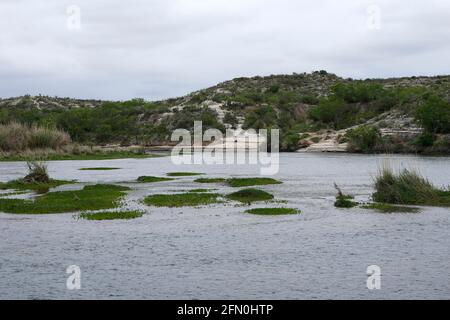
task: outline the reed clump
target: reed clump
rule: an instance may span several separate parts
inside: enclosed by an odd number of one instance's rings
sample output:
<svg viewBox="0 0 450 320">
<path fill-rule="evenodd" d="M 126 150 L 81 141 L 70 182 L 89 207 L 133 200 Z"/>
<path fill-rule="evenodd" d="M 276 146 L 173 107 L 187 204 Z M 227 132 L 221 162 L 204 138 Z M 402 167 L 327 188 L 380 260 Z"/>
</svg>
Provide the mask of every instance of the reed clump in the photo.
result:
<svg viewBox="0 0 450 320">
<path fill-rule="evenodd" d="M 70 135 L 62 130 L 56 128 L 34 125 L 31 126 L 17 122 L 12 122 L 10 123 L 0 125 L 0 151 L 7 152 L 18 152 L 27 150 L 44 149 L 59 149 L 71 143 Z"/>
<path fill-rule="evenodd" d="M 374 201 L 382 203 L 418 205 L 443 206 L 450 206 L 450 190 L 440 189 L 434 186 L 431 182 L 416 171 L 405 169 L 395 173 L 390 167 L 385 166 L 379 171 L 378 175 L 375 179 L 375 191 L 372 196 Z"/>
</svg>

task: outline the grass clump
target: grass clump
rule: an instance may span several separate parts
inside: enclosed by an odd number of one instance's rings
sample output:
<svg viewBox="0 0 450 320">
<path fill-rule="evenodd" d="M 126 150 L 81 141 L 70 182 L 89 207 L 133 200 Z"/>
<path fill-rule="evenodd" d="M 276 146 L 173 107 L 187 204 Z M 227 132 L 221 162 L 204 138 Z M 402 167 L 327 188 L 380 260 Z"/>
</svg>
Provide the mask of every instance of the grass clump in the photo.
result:
<svg viewBox="0 0 450 320">
<path fill-rule="evenodd" d="M 102 211 L 104 212 L 88 213 L 81 213 L 79 216 L 84 219 L 89 220 L 117 220 L 122 219 L 126 220 L 138 218 L 142 216 L 144 212 L 138 211 Z"/>
<path fill-rule="evenodd" d="M 432 185 L 426 178 L 422 177 L 419 173 L 405 169 L 399 173 L 395 173 L 387 167 L 380 170 L 379 174 L 375 180 L 375 191 L 372 196 L 374 201 L 382 203 L 419 205 L 442 206 L 450 206 L 450 190 L 441 190 Z"/>
<path fill-rule="evenodd" d="M 284 215 L 299 214 L 300 212 L 299 210 L 291 208 L 254 208 L 256 209 L 251 209 L 244 211 L 247 213 L 257 215 Z"/>
<path fill-rule="evenodd" d="M 14 180 L 4 183 L 0 183 L 0 189 L 31 190 L 37 191 L 41 193 L 47 192 L 51 188 L 61 185 L 73 183 L 73 181 L 55 180 L 49 177 L 46 164 L 42 162 L 37 162 L 28 162 L 27 164 L 29 172 L 25 177 L 20 179 Z"/>
<path fill-rule="evenodd" d="M 279 181 L 271 178 L 232 178 L 227 180 L 227 183 L 232 187 L 243 187 L 261 185 L 279 184 L 283 183 Z"/>
<path fill-rule="evenodd" d="M 385 213 L 415 213 L 420 211 L 420 209 L 419 208 L 404 206 L 394 205 L 386 203 L 372 203 L 361 206 L 361 208 L 374 210 Z"/>
<path fill-rule="evenodd" d="M 337 185 L 335 182 L 334 186 L 338 193 L 336 196 L 336 200 L 334 204 L 335 207 L 342 208 L 350 208 L 354 207 L 358 205 L 358 203 L 351 200 L 354 198 L 353 196 L 344 194 L 341 190 Z"/>
<path fill-rule="evenodd" d="M 171 178 L 161 177 L 147 176 L 141 176 L 137 178 L 137 182 L 144 183 L 153 183 L 158 182 L 171 181 L 175 179 Z"/>
<path fill-rule="evenodd" d="M 273 199 L 274 197 L 273 195 L 269 193 L 262 190 L 250 188 L 246 189 L 243 189 L 236 192 L 230 194 L 226 196 L 228 199 L 241 202 L 250 204 L 250 203 L 258 201 L 265 201 Z"/>
<path fill-rule="evenodd" d="M 187 172 L 173 172 L 171 173 L 167 173 L 167 176 L 177 177 L 188 176 L 194 176 L 201 175 L 204 173 Z"/>
<path fill-rule="evenodd" d="M 35 125 L 31 126 L 17 122 L 10 122 L 12 123 L 0 125 L 0 151 L 10 152 L 11 151 L 15 152 L 27 150 L 41 149 L 44 148 L 57 149 L 69 144 L 71 141 L 69 134 L 61 130 L 55 128 L 45 127 Z"/>
<path fill-rule="evenodd" d="M 122 168 L 110 167 L 93 167 L 89 168 L 81 168 L 77 170 L 86 171 L 101 171 L 118 170 Z"/>
<path fill-rule="evenodd" d="M 218 194 L 204 193 L 199 193 L 187 192 L 189 193 L 173 194 L 157 194 L 149 196 L 144 199 L 145 204 L 154 206 L 159 207 L 174 207 L 195 206 L 206 205 L 219 202 L 217 198 L 220 196 Z"/>
<path fill-rule="evenodd" d="M 8 213 L 29 214 L 59 213 L 92 210 L 113 209 L 118 205 L 118 201 L 125 195 L 125 191 L 130 189 L 127 187 L 112 185 L 97 184 L 93 185 L 85 186 L 82 190 L 53 192 L 38 196 L 34 200 L 14 199 L 0 199 L 0 211 Z"/>
<path fill-rule="evenodd" d="M 224 182 L 227 180 L 223 178 L 199 178 L 195 180 L 194 181 L 194 182 L 201 183 L 219 183 Z"/>
</svg>

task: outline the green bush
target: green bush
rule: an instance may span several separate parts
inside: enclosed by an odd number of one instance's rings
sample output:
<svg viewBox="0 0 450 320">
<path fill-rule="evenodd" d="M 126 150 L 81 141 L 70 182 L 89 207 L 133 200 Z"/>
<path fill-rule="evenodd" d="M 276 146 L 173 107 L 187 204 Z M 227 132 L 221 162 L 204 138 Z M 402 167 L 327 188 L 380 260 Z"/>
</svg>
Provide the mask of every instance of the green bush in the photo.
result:
<svg viewBox="0 0 450 320">
<path fill-rule="evenodd" d="M 450 133 L 450 103 L 442 98 L 432 95 L 431 95 L 416 109 L 415 116 L 416 119 L 428 133 Z"/>
<path fill-rule="evenodd" d="M 376 146 L 380 143 L 381 139 L 381 135 L 378 129 L 370 126 L 360 126 L 356 128 L 348 130 L 344 137 L 348 139 L 348 150 L 354 152 L 369 152 L 373 151 Z"/>
</svg>

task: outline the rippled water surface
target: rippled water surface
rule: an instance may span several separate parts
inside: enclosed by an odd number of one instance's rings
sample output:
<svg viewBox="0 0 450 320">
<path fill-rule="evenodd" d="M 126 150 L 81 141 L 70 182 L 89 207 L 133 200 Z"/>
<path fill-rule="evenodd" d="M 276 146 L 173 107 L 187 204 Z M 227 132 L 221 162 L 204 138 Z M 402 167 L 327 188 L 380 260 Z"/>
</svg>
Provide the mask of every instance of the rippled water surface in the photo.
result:
<svg viewBox="0 0 450 320">
<path fill-rule="evenodd" d="M 106 182 L 123 183 L 133 188 L 126 199 L 126 207 L 146 209 L 146 214 L 142 218 L 126 221 L 88 221 L 75 219 L 72 214 L 34 215 L 0 214 L 0 298 L 39 299 L 115 298 L 156 299 L 340 299 L 348 298 L 379 299 L 417 298 L 450 299 L 450 217 L 450 209 L 423 207 L 419 214 L 385 214 L 363 209 L 337 209 L 333 207 L 335 182 L 347 193 L 354 194 L 357 200 L 366 201 L 372 192 L 372 179 L 385 157 L 378 156 L 281 153 L 280 170 L 276 177 L 284 184 L 261 187 L 289 204 L 278 203 L 270 205 L 295 207 L 302 210 L 301 215 L 269 217 L 244 214 L 247 207 L 229 203 L 197 208 L 179 208 L 173 209 L 146 207 L 139 202 L 146 194 L 176 192 L 205 186 L 193 182 L 194 177 L 184 177 L 174 181 L 151 184 L 134 184 L 129 182 L 141 175 L 161 175 L 174 171 L 198 171 L 210 177 L 257 176 L 259 169 L 253 166 L 176 166 L 167 158 L 109 160 L 105 161 L 57 161 L 48 163 L 51 176 L 60 179 L 75 179 L 83 183 Z M 438 186 L 450 185 L 450 157 L 391 156 L 390 161 L 394 167 L 417 168 Z M 0 182 L 21 177 L 26 173 L 25 163 L 0 163 Z M 366 286 L 366 267 L 377 264 L 382 270 L 382 290 L 368 290 Z M 77 264 L 81 269 L 81 290 L 66 290 L 66 267 Z M 80 167 L 110 166 L 123 168 L 115 171 L 78 171 Z M 219 185 L 206 185 L 225 195 L 231 188 Z"/>
</svg>

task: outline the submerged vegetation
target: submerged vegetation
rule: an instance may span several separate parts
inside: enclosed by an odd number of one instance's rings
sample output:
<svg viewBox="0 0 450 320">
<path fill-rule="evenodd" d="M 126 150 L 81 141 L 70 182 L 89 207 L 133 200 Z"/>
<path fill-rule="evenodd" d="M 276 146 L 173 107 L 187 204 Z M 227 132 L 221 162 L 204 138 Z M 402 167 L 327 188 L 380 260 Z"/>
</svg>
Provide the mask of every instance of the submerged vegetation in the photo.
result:
<svg viewBox="0 0 450 320">
<path fill-rule="evenodd" d="M 112 185 L 99 184 L 86 186 L 82 190 L 51 192 L 37 196 L 33 199 L 0 199 L 0 211 L 8 213 L 34 214 L 57 213 L 71 212 L 92 210 L 112 209 L 118 207 L 118 201 L 125 195 L 125 191 L 130 189 L 127 187 Z"/>
<path fill-rule="evenodd" d="M 256 209 L 251 209 L 244 211 L 247 213 L 257 215 L 284 215 L 299 214 L 300 212 L 299 210 L 291 208 L 254 208 Z"/>
<path fill-rule="evenodd" d="M 262 190 L 250 188 L 246 189 L 243 189 L 236 192 L 230 194 L 225 197 L 229 199 L 240 202 L 249 204 L 253 202 L 262 201 L 266 201 L 271 200 L 275 197 L 273 195 L 269 193 Z"/>
<path fill-rule="evenodd" d="M 88 220 L 126 220 L 133 219 L 141 217 L 144 213 L 140 211 L 102 211 L 104 212 L 86 213 L 81 213 L 79 216 L 80 218 Z"/>
<path fill-rule="evenodd" d="M 375 210 L 384 213 L 415 213 L 420 211 L 420 209 L 415 207 L 404 206 L 394 205 L 386 203 L 372 203 L 361 206 L 361 208 Z"/>
<path fill-rule="evenodd" d="M 425 178 L 416 172 L 405 169 L 397 173 L 393 172 L 390 168 L 386 167 L 381 169 L 375 180 L 375 191 L 372 197 L 374 201 L 382 203 L 419 205 L 440 206 L 450 206 L 450 190 L 445 190 L 439 189 L 433 185 Z"/>
<path fill-rule="evenodd" d="M 261 185 L 279 184 L 283 183 L 279 181 L 271 178 L 231 178 L 226 180 L 228 184 L 232 187 L 243 187 Z"/>
<path fill-rule="evenodd" d="M 221 202 L 217 199 L 221 196 L 219 194 L 207 193 L 203 193 L 187 192 L 189 193 L 171 194 L 158 194 L 147 196 L 144 200 L 145 204 L 154 206 L 159 207 L 175 207 L 194 206 L 198 206 L 211 204 Z"/>
<path fill-rule="evenodd" d="M 163 177 L 147 176 L 141 176 L 137 178 L 137 182 L 144 183 L 153 183 L 158 182 L 171 181 L 175 179 L 171 178 Z"/>
</svg>

